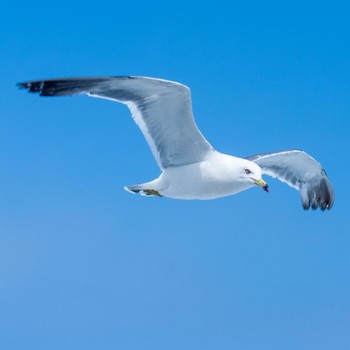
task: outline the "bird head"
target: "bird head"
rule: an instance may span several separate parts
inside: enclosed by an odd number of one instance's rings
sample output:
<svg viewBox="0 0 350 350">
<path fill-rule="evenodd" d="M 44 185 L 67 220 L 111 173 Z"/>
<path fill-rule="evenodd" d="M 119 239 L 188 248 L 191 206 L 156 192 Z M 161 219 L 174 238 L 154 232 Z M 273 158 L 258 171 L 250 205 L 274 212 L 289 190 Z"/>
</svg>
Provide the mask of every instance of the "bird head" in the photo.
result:
<svg viewBox="0 0 350 350">
<path fill-rule="evenodd" d="M 248 160 L 244 160 L 241 165 L 240 170 L 240 178 L 245 182 L 251 186 L 256 185 L 262 188 L 264 191 L 269 192 L 269 188 L 266 182 L 263 180 L 262 175 L 262 169 L 255 163 Z"/>
</svg>

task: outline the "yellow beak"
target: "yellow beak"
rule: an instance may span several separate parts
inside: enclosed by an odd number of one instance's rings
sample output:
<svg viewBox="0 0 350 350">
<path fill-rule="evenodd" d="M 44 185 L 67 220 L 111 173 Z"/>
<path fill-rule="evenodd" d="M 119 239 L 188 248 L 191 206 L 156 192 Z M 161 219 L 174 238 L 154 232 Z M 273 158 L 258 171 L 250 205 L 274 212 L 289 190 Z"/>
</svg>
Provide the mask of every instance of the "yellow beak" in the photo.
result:
<svg viewBox="0 0 350 350">
<path fill-rule="evenodd" d="M 264 191 L 269 192 L 268 186 L 266 182 L 261 178 L 262 179 L 256 180 L 254 181 L 256 185 L 260 186 Z"/>
</svg>

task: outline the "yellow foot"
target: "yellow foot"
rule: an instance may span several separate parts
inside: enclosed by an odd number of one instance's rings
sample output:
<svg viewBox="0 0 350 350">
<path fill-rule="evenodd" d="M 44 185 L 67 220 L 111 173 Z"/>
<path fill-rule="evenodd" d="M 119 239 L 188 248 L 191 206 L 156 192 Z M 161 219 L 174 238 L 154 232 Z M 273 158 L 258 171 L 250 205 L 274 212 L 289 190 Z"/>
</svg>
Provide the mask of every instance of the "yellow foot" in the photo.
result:
<svg viewBox="0 0 350 350">
<path fill-rule="evenodd" d="M 162 196 L 158 191 L 151 189 L 143 189 L 142 191 L 144 195 L 151 196 L 155 196 L 162 197 Z"/>
</svg>

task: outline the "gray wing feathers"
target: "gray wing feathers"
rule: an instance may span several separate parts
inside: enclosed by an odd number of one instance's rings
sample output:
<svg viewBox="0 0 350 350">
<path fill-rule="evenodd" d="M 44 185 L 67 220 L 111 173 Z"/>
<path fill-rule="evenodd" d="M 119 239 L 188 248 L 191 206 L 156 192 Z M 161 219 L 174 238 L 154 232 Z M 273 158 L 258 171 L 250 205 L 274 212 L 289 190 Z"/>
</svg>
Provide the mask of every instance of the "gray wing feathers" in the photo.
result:
<svg viewBox="0 0 350 350">
<path fill-rule="evenodd" d="M 136 123 L 140 128 L 146 139 L 160 168 L 164 168 L 174 165 L 182 165 L 201 161 L 212 148 L 197 128 L 192 113 L 192 107 L 190 91 L 187 87 L 181 84 L 169 81 L 144 77 L 107 77 L 105 78 L 84 78 L 48 80 L 23 83 L 18 85 L 22 88 L 26 88 L 30 92 L 36 92 L 43 96 L 57 96 L 86 94 L 90 96 L 117 101 L 126 104 L 129 108 Z"/>
<path fill-rule="evenodd" d="M 246 158 L 256 163 L 262 168 L 263 173 L 276 178 L 286 183 L 290 186 L 300 191 L 302 204 L 304 209 L 317 209 L 319 206 L 321 210 L 330 209 L 334 201 L 334 195 L 332 187 L 324 169 L 316 160 L 303 151 L 297 150 L 286 151 L 262 154 L 251 156 Z"/>
</svg>

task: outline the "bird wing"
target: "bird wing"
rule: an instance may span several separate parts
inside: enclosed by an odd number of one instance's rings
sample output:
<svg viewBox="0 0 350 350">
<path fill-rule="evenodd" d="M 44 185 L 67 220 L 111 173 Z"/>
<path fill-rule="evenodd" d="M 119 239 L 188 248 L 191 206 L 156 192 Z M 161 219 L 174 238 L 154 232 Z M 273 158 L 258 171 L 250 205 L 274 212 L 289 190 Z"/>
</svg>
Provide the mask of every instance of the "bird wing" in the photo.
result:
<svg viewBox="0 0 350 350">
<path fill-rule="evenodd" d="M 246 158 L 252 161 L 259 165 L 262 169 L 263 173 L 276 178 L 294 188 L 300 191 L 302 204 L 304 209 L 316 209 L 319 207 L 323 210 L 332 208 L 334 200 L 334 195 L 332 187 L 324 169 L 317 161 L 305 152 L 298 150 L 288 150 L 279 152 L 260 154 L 248 157 Z"/>
<path fill-rule="evenodd" d="M 89 96 L 116 101 L 127 105 L 136 123 L 139 127 L 147 141 L 160 168 L 163 169 L 169 166 L 189 164 L 203 160 L 207 154 L 213 150 L 212 146 L 206 140 L 196 126 L 192 112 L 192 106 L 190 89 L 182 84 L 165 80 L 143 77 L 136 77 L 131 76 L 127 77 L 75 78 L 46 80 L 19 83 L 18 86 L 31 92 L 38 93 L 42 96 L 54 96 L 77 95 L 85 94 Z"/>
</svg>

